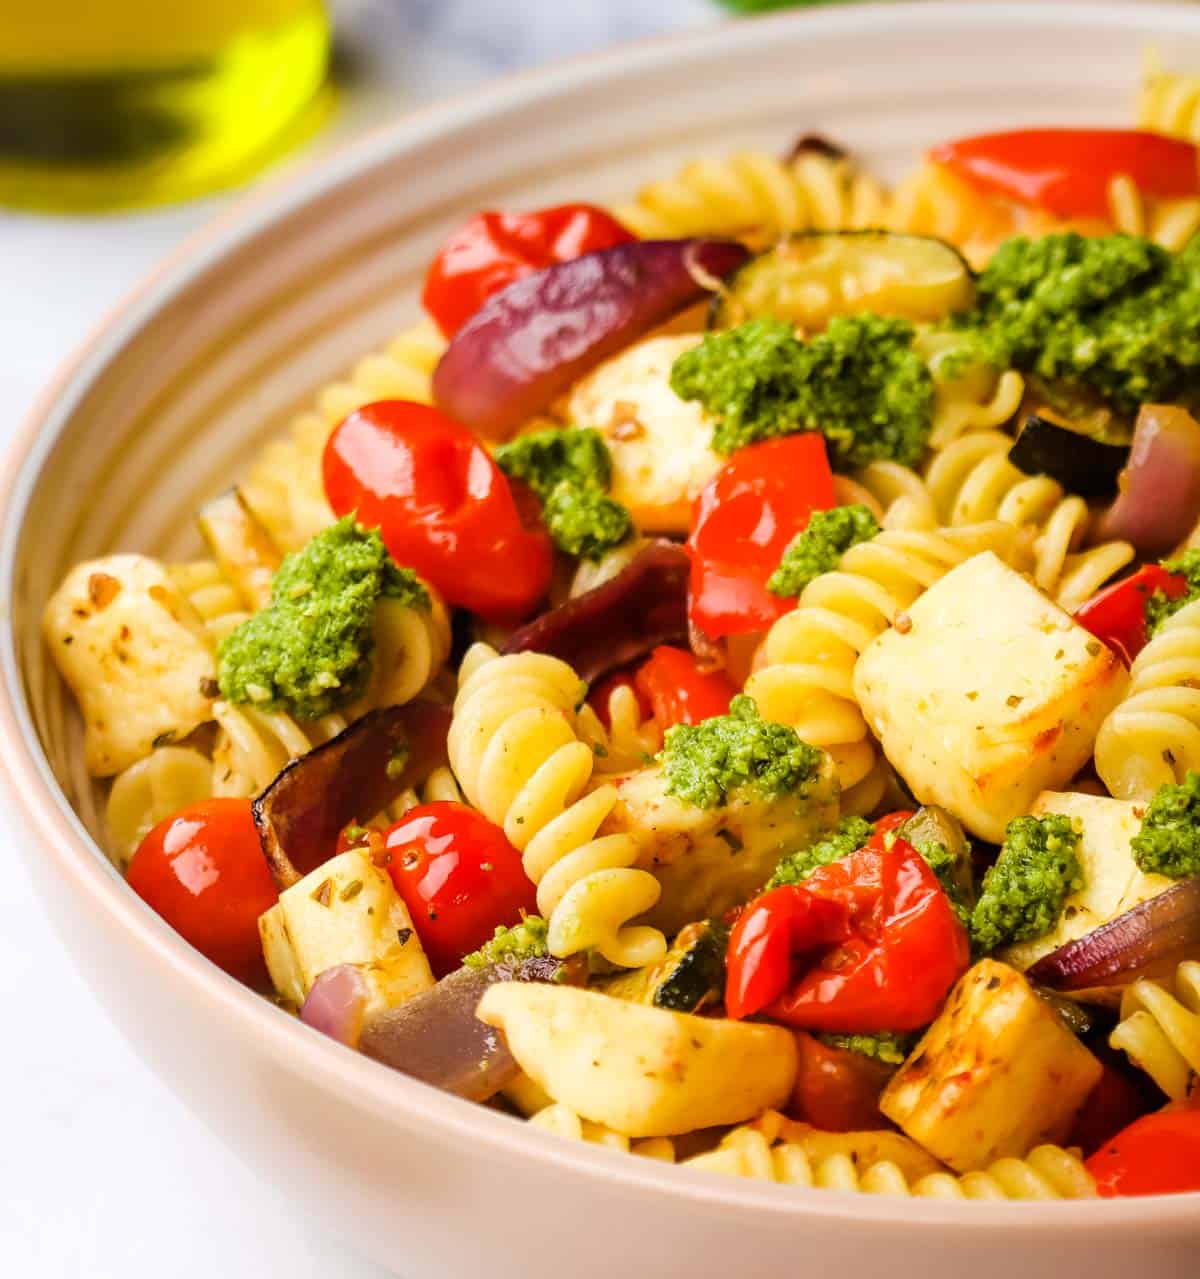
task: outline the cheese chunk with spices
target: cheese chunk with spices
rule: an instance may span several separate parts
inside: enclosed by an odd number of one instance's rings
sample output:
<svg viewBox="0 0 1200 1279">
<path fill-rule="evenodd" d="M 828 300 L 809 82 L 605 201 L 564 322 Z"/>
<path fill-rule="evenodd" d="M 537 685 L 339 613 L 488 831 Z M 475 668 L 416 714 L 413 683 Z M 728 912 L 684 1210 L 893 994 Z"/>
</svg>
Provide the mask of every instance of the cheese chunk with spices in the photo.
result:
<svg viewBox="0 0 1200 1279">
<path fill-rule="evenodd" d="M 159 561 L 138 554 L 118 554 L 74 566 L 47 604 L 42 618 L 45 638 L 58 667 L 77 699 L 84 720 L 86 766 L 93 776 L 111 776 L 148 755 L 156 745 L 180 739 L 211 718 L 211 699 L 206 690 L 215 676 L 214 658 L 199 617 Z"/>
<path fill-rule="evenodd" d="M 1028 812 L 1039 792 L 1064 786 L 1090 758 L 1099 725 L 1125 692 L 1129 678 L 1118 657 L 1025 579 L 988 551 L 963 562 L 933 585 L 908 609 L 909 624 L 887 630 L 864 650 L 854 670 L 854 693 L 884 752 L 920 802 L 948 808 L 975 835 L 999 844 L 1010 819 Z"/>
<path fill-rule="evenodd" d="M 682 400 L 669 385 L 674 359 L 701 340 L 697 334 L 649 337 L 599 366 L 572 391 L 566 403 L 566 419 L 574 426 L 595 428 L 603 437 L 613 461 L 611 496 L 629 509 L 638 528 L 644 532 L 687 533 L 693 501 L 723 463 L 710 447 L 714 423 L 698 403 Z"/>
</svg>

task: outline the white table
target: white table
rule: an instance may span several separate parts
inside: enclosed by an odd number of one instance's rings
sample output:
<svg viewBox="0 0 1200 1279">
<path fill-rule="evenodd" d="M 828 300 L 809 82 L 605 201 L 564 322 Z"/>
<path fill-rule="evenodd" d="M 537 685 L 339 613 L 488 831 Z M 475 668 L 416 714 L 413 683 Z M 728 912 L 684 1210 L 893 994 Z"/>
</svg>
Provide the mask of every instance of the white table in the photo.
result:
<svg viewBox="0 0 1200 1279">
<path fill-rule="evenodd" d="M 146 1068 L 100 1012 L 52 937 L 12 847 L 21 833 L 6 796 L 0 790 L 0 843 L 8 863 L 0 881 L 0 1005 L 7 1010 L 0 1045 L 0 1097 L 5 1115 L 0 1146 L 0 1273 L 15 1279 L 199 1279 L 286 1276 L 290 1279 L 362 1279 L 379 1274 L 303 1220 L 229 1155 Z M 495 74 L 632 37 L 715 20 L 704 0 L 364 0 L 338 16 L 351 45 L 365 62 L 333 128 L 313 146 L 326 148 L 352 132 L 387 119 L 411 103 L 442 95 Z M 167 251 L 226 202 L 219 200 L 150 214 L 98 219 L 37 219 L 0 214 L 0 445 L 6 440 L 53 368 L 117 299 Z"/>
</svg>

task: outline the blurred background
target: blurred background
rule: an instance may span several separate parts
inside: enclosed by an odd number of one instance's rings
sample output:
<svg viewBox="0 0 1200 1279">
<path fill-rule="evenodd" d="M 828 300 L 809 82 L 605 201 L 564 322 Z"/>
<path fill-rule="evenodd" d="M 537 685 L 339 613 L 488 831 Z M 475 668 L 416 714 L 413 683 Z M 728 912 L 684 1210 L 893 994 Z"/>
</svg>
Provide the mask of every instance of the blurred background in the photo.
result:
<svg viewBox="0 0 1200 1279">
<path fill-rule="evenodd" d="M 783 0 L 523 0 L 130 0 L 0 0 L 0 448 L 58 364 L 112 305 L 176 244 L 258 182 L 270 181 L 414 107 L 499 75 L 630 40 L 788 7 Z M 0 1159 L 0 1273 L 18 1279 L 209 1278 L 377 1279 L 376 1272 L 295 1217 L 270 1187 L 255 1183 L 143 1067 L 96 1009 L 44 924 L 19 865 L 0 880 L 0 995 L 9 1028 L 0 1057 L 0 1095 L 7 1099 L 4 1152 Z M 0 792 L 0 845 L 14 842 L 13 816 Z"/>
</svg>

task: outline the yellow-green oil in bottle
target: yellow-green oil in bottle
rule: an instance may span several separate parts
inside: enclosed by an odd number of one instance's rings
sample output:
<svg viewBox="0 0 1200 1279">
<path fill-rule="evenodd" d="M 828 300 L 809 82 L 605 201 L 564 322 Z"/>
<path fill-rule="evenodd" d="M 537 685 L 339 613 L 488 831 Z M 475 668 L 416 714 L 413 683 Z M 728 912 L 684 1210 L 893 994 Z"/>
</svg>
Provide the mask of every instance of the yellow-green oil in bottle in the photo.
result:
<svg viewBox="0 0 1200 1279">
<path fill-rule="evenodd" d="M 324 86 L 329 54 L 329 26 L 323 0 L 0 0 L 0 204 L 41 210 L 84 211 L 188 199 L 240 181 L 313 128 L 329 105 Z"/>
</svg>

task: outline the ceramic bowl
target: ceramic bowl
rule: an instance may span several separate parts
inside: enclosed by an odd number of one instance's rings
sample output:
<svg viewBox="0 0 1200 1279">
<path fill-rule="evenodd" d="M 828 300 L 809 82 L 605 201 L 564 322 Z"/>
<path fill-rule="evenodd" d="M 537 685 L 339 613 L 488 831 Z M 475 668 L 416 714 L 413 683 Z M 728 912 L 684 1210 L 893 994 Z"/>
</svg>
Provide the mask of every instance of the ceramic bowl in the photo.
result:
<svg viewBox="0 0 1200 1279">
<path fill-rule="evenodd" d="M 902 4 L 846 7 L 723 26 L 554 67 L 404 119 L 282 187 L 269 190 L 190 244 L 107 321 L 46 394 L 3 470 L 0 606 L 4 612 L 0 732 L 5 770 L 27 819 L 29 864 L 60 935 L 114 1019 L 169 1085 L 251 1166 L 370 1257 L 409 1277 L 488 1274 L 494 1279 L 599 1279 L 615 1272 L 662 1276 L 876 1275 L 917 1268 L 930 1279 L 1050 1279 L 1066 1273 L 1108 1279 L 1148 1270 L 1160 1278 L 1197 1274 L 1200 1196 L 1117 1202 L 987 1205 L 858 1197 L 715 1178 L 564 1141 L 417 1084 L 322 1038 L 210 967 L 128 891 L 97 847 L 98 802 L 83 772 L 78 725 L 39 643 L 41 604 L 72 561 L 118 548 L 174 555 L 191 550 L 190 516 L 315 389 L 414 316 L 420 274 L 439 238 L 467 213 L 486 206 L 619 197 L 689 157 L 750 143 L 775 150 L 809 129 L 842 139 L 888 176 L 905 168 L 927 143 L 990 126 L 1129 121 L 1142 48 L 1193 46 L 1200 66 L 1200 12 L 1144 6 Z"/>
</svg>

